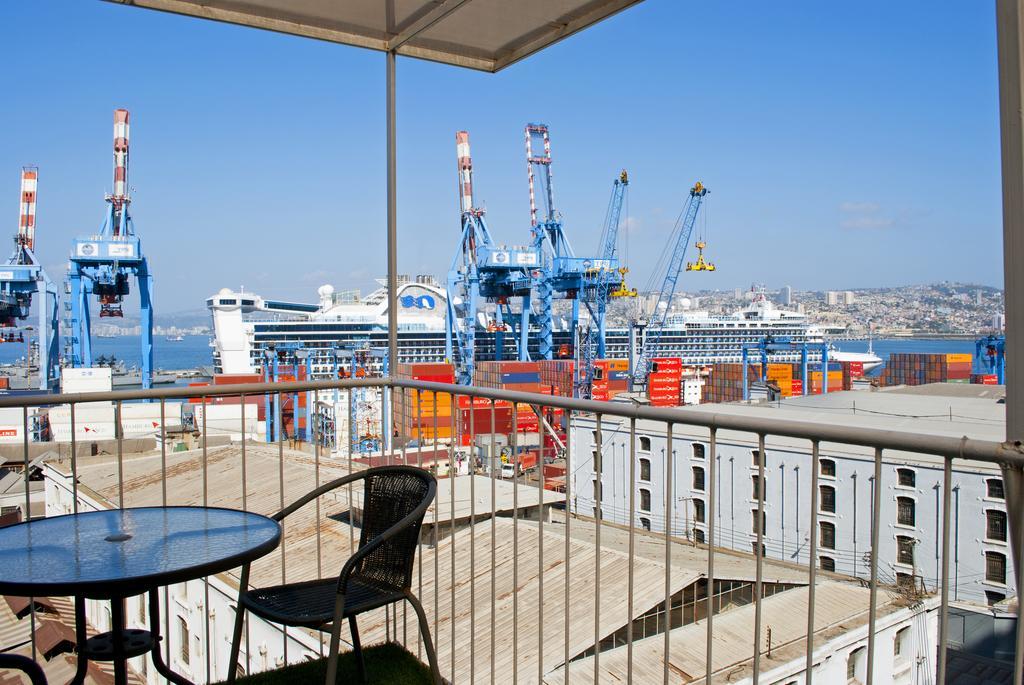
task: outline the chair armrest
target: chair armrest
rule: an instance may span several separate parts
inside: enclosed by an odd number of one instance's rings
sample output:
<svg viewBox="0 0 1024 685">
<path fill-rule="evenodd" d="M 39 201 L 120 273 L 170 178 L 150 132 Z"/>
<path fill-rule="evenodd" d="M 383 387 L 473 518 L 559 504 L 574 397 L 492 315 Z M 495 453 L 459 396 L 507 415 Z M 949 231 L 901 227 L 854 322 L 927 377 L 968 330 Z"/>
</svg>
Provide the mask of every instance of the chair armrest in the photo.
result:
<svg viewBox="0 0 1024 685">
<path fill-rule="evenodd" d="M 343 485 L 364 479 L 372 474 L 368 470 L 349 474 L 343 477 L 330 481 L 301 497 L 280 511 L 269 517 L 276 521 L 280 521 L 300 508 L 322 495 Z"/>
<path fill-rule="evenodd" d="M 428 490 L 422 502 L 411 512 L 382 533 L 361 547 L 347 560 L 342 569 L 338 581 L 338 593 L 342 594 L 347 586 L 350 575 L 357 564 L 383 544 L 415 523 L 417 519 L 421 519 L 425 514 L 426 510 L 434 499 L 436 494 L 436 481 L 431 481 L 428 486 Z"/>
</svg>

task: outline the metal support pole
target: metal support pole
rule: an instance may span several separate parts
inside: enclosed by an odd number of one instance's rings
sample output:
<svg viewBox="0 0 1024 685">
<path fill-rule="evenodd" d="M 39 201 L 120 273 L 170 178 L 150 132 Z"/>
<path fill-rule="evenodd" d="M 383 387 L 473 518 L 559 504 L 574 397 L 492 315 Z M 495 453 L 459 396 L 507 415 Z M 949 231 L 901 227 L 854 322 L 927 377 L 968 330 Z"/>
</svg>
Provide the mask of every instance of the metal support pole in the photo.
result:
<svg viewBox="0 0 1024 685">
<path fill-rule="evenodd" d="M 1024 277 L 1018 269 L 1024 253 L 1024 115 L 1022 99 L 1024 88 L 1024 24 L 1024 0 L 997 0 L 996 6 L 1002 174 L 1004 297 L 1006 319 L 1005 354 L 1019 361 L 1024 355 Z M 1024 584 L 1024 473 L 1019 466 L 1002 465 L 1013 562 L 1017 593 Z M 1015 361 L 1007 366 L 1006 383 L 1006 442 L 1018 449 L 1024 434 L 1024 365 Z M 1024 679 L 1024 623 L 1020 620 L 1018 610 L 1014 676 L 1014 685 L 1020 685 Z"/>
<path fill-rule="evenodd" d="M 396 200 L 397 196 L 396 181 L 396 52 L 391 50 L 386 53 L 386 99 L 387 175 L 387 261 L 388 317 L 388 350 L 391 370 L 395 369 L 400 361 L 398 355 L 397 338 L 398 322 L 397 313 L 398 309 L 397 294 L 397 229 Z"/>
</svg>

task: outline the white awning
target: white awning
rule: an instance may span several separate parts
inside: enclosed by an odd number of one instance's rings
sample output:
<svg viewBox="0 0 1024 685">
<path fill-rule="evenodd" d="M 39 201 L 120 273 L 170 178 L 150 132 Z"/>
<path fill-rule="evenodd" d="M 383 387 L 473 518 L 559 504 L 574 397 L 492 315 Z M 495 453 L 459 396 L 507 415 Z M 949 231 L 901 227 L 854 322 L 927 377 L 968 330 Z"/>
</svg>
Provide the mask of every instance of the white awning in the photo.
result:
<svg viewBox="0 0 1024 685">
<path fill-rule="evenodd" d="M 397 54 L 491 72 L 495 72 L 641 1 L 637 0 L 395 0 L 391 2 L 384 0 L 106 0 L 110 2 L 164 11 L 383 51 L 395 50 Z M 393 16 L 389 16 L 389 7 L 393 7 Z"/>
</svg>

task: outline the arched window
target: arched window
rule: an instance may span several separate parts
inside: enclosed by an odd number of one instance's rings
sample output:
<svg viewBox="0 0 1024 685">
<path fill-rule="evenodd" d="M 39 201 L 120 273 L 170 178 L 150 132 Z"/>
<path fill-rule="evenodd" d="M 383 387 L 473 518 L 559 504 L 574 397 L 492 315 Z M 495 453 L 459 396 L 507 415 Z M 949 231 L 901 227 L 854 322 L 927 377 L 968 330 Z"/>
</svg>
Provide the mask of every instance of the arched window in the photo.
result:
<svg viewBox="0 0 1024 685">
<path fill-rule="evenodd" d="M 899 661 L 905 660 L 910 654 L 911 643 L 910 642 L 910 627 L 908 626 L 898 630 L 894 639 L 893 650 L 895 659 Z"/>
<path fill-rule="evenodd" d="M 696 491 L 705 491 L 705 472 L 703 467 L 695 466 L 692 469 L 692 489 Z"/>
<path fill-rule="evenodd" d="M 836 468 L 835 461 L 831 459 L 820 459 L 820 475 L 827 477 L 836 477 Z"/>
<path fill-rule="evenodd" d="M 819 544 L 820 547 L 828 549 L 835 549 L 835 525 L 829 522 L 821 522 L 819 525 L 820 529 Z"/>
<path fill-rule="evenodd" d="M 766 460 L 765 456 L 760 451 L 755 449 L 756 450 L 752 450 L 752 460 L 753 466 L 757 467 L 759 465 L 759 461 L 766 466 Z"/>
<path fill-rule="evenodd" d="M 897 497 L 898 517 L 898 523 L 902 525 L 915 526 L 916 516 L 916 504 L 913 498 L 907 497 Z"/>
<path fill-rule="evenodd" d="M 649 482 L 651 479 L 651 460 L 647 458 L 640 458 L 639 462 L 640 466 L 640 480 Z"/>
<path fill-rule="evenodd" d="M 832 557 L 824 556 L 819 557 L 819 565 L 820 569 L 831 572 L 835 572 L 835 561 Z"/>
<path fill-rule="evenodd" d="M 755 509 L 751 511 L 752 521 L 752 531 L 755 535 L 759 530 L 758 526 L 760 521 L 760 531 L 762 534 L 766 534 L 766 513 L 762 511 L 759 519 L 758 515 L 758 511 Z"/>
<path fill-rule="evenodd" d="M 757 500 L 759 499 L 766 500 L 766 496 L 764 490 L 761 486 L 761 480 L 758 475 L 751 476 L 752 488 L 752 499 Z"/>
<path fill-rule="evenodd" d="M 836 509 L 836 502 L 835 497 L 836 493 L 835 488 L 829 485 L 821 485 L 819 488 L 820 497 L 819 498 L 819 511 L 831 513 L 835 513 Z"/>
<path fill-rule="evenodd" d="M 695 528 L 694 531 L 695 541 L 702 544 L 705 543 L 705 532 L 699 528 Z"/>
<path fill-rule="evenodd" d="M 1005 499 L 1004 489 L 1002 480 L 998 478 L 987 479 L 987 497 L 994 499 Z"/>
<path fill-rule="evenodd" d="M 1005 512 L 997 510 L 986 510 L 987 525 L 986 530 L 986 539 L 995 540 L 1006 542 L 1007 538 L 1007 516 Z"/>
<path fill-rule="evenodd" d="M 705 446 L 700 443 L 692 443 L 693 458 L 698 459 L 705 459 Z"/>
<path fill-rule="evenodd" d="M 650 518 L 642 517 L 638 520 L 640 520 L 641 527 L 645 530 L 650 531 L 651 529 L 651 523 Z"/>
<path fill-rule="evenodd" d="M 701 499 L 693 499 L 694 507 L 694 517 L 696 522 L 704 523 L 706 514 L 705 507 L 705 502 Z"/>
<path fill-rule="evenodd" d="M 651 491 L 645 488 L 640 488 L 640 509 L 643 511 L 650 511 L 651 507 Z"/>
<path fill-rule="evenodd" d="M 639 450 L 647 452 L 651 451 L 651 438 L 647 436 L 639 436 Z"/>
<path fill-rule="evenodd" d="M 1006 556 L 1000 552 L 990 551 L 985 551 L 986 563 L 986 581 L 1005 584 L 1006 580 Z"/>
<path fill-rule="evenodd" d="M 899 563 L 914 566 L 914 539 L 907 536 L 896 536 L 897 548 L 897 562 Z"/>
<path fill-rule="evenodd" d="M 861 677 L 865 673 L 866 647 L 859 647 L 850 653 L 847 660 L 847 680 L 861 679 Z"/>
<path fill-rule="evenodd" d="M 916 474 L 911 468 L 901 468 L 897 470 L 898 484 L 905 487 L 914 487 L 916 484 Z"/>
</svg>

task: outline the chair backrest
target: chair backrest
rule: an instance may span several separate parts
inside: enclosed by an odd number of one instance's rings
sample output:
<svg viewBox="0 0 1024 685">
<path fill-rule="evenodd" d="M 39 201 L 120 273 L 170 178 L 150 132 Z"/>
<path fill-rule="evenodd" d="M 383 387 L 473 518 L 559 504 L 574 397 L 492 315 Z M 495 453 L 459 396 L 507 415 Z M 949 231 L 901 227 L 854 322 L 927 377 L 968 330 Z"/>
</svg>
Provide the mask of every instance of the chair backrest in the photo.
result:
<svg viewBox="0 0 1024 685">
<path fill-rule="evenodd" d="M 351 577 L 398 590 L 410 587 L 413 564 L 425 511 L 436 491 L 436 480 L 428 471 L 412 467 L 399 466 L 371 469 L 364 481 L 362 519 L 360 547 L 365 545 L 406 517 L 421 508 L 419 515 L 410 525 L 369 554 L 353 569 Z"/>
</svg>

